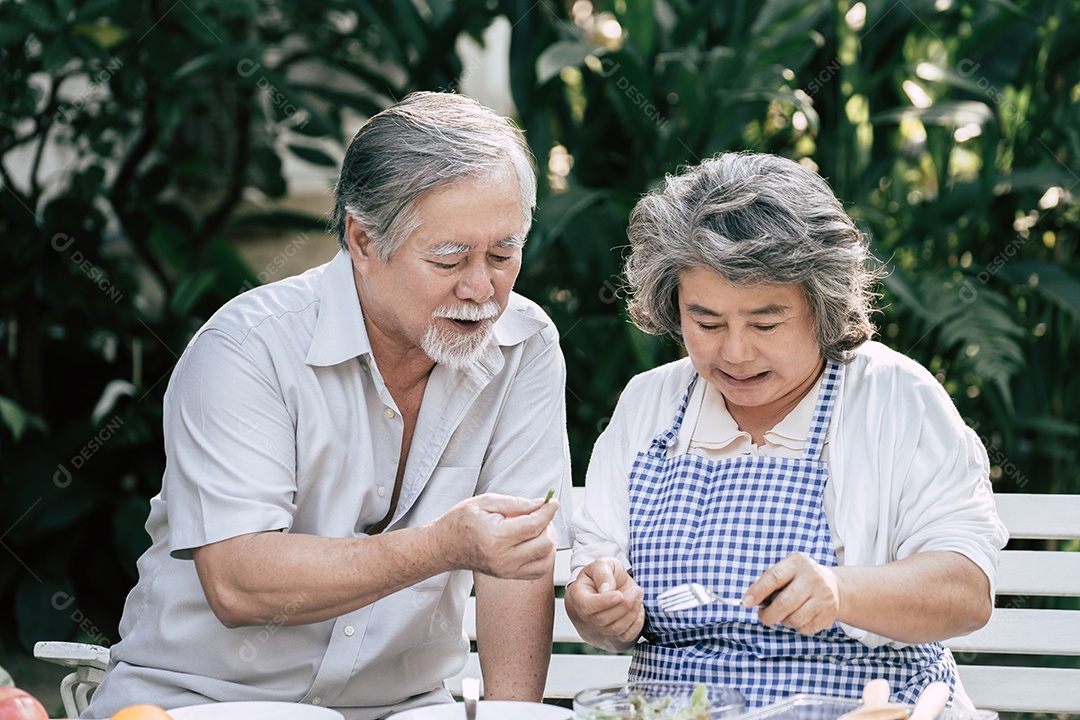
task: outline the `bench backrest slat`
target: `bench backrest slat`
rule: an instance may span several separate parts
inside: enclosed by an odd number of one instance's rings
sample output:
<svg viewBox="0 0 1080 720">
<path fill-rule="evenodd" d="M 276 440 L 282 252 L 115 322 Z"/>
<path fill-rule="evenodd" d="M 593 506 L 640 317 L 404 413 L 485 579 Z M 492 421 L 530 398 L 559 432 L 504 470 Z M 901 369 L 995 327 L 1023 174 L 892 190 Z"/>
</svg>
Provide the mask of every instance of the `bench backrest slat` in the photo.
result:
<svg viewBox="0 0 1080 720">
<path fill-rule="evenodd" d="M 1078 524 L 1080 517 L 1080 495 L 1053 495 L 1053 501 L 1048 502 L 1046 494 L 996 494 L 998 514 L 1008 528 L 1012 538 L 1036 539 L 1077 539 L 1080 535 Z"/>
</svg>

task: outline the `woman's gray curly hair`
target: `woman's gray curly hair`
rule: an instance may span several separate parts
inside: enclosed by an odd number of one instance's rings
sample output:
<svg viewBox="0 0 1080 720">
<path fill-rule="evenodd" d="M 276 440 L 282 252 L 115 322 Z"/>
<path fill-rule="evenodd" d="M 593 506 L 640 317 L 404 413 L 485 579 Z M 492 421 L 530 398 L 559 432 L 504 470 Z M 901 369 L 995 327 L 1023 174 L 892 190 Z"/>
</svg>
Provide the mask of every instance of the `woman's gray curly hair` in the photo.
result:
<svg viewBox="0 0 1080 720">
<path fill-rule="evenodd" d="M 868 244 L 823 178 L 792 160 L 769 154 L 736 152 L 720 154 L 666 178 L 662 186 L 641 198 L 632 212 L 627 233 L 632 247 L 623 271 L 630 290 L 629 311 L 632 320 L 641 330 L 682 340 L 678 294 L 680 272 L 701 267 L 713 269 L 734 285 L 744 286 L 768 283 L 800 285 L 811 307 L 821 353 L 829 362 L 849 362 L 853 350 L 871 338 L 874 330 L 869 318 L 879 271 L 868 250 Z"/>
</svg>

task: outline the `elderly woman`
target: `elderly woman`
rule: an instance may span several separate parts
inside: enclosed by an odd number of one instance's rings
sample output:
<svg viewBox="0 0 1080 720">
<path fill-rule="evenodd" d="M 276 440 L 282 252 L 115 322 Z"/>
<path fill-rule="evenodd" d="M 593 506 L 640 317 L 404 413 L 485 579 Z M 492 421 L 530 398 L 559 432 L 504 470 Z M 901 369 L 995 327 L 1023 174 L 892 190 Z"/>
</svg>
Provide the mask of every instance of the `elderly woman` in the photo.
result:
<svg viewBox="0 0 1080 720">
<path fill-rule="evenodd" d="M 995 511 L 985 450 L 935 378 L 917 363 L 873 341 L 868 314 L 875 280 L 865 240 L 823 179 L 795 162 L 771 155 L 730 153 L 690 168 L 638 202 L 628 230 L 632 250 L 626 265 L 632 319 L 645 332 L 668 335 L 684 344 L 688 357 L 631 379 L 590 459 L 584 505 L 577 513 L 572 581 L 565 605 L 582 638 L 611 652 L 634 648 L 631 680 L 699 680 L 740 689 L 754 708 L 799 692 L 858 698 L 869 679 L 888 678 L 895 702 L 913 701 L 932 680 L 949 683 L 954 707 L 973 709 L 957 677 L 954 659 L 940 641 L 981 628 L 992 614 L 997 557 L 1008 536 Z M 662 591 L 690 581 L 742 602 L 663 612 L 656 598 Z"/>
</svg>

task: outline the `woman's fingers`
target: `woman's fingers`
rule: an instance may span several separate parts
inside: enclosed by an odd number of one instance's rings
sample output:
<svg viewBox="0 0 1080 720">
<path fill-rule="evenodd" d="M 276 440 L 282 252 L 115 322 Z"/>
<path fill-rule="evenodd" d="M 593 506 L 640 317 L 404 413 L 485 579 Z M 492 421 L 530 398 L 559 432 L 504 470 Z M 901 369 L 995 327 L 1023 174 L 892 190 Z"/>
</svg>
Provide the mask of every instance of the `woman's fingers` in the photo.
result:
<svg viewBox="0 0 1080 720">
<path fill-rule="evenodd" d="M 766 571 L 747 591 L 756 605 L 761 599 L 772 596 L 769 605 L 759 608 L 759 620 L 768 625 L 782 624 L 803 634 L 813 634 L 831 627 L 838 617 L 841 604 L 839 586 L 832 570 L 819 564 L 803 553 L 792 553 Z"/>
</svg>

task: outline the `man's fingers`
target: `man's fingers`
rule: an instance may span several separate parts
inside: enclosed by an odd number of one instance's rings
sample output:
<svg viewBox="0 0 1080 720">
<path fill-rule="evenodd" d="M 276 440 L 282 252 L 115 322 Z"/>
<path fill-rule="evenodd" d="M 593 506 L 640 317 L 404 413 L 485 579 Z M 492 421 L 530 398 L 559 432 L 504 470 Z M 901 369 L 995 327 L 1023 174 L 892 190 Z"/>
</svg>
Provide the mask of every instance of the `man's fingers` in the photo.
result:
<svg viewBox="0 0 1080 720">
<path fill-rule="evenodd" d="M 550 503 L 545 504 L 541 503 L 530 512 L 512 516 L 503 516 L 499 521 L 500 526 L 504 528 L 509 537 L 525 540 L 542 535 L 553 519 L 559 503 L 553 499 Z"/>
<path fill-rule="evenodd" d="M 546 503 L 544 497 L 536 498 L 526 498 L 514 496 L 494 494 L 486 494 L 478 497 L 483 498 L 483 505 L 484 509 L 501 514 L 507 518 L 531 515 L 540 511 L 548 514 L 549 522 L 560 502 L 555 497 Z"/>
<path fill-rule="evenodd" d="M 520 579 L 540 579 L 544 577 L 550 577 L 551 573 L 551 563 L 546 557 L 528 561 L 521 566 L 516 574 L 515 572 L 515 578 Z"/>
</svg>

